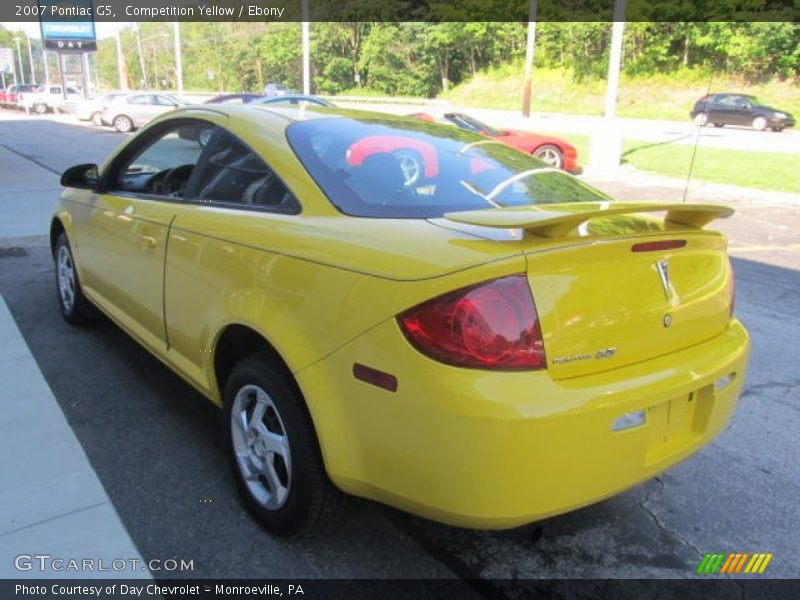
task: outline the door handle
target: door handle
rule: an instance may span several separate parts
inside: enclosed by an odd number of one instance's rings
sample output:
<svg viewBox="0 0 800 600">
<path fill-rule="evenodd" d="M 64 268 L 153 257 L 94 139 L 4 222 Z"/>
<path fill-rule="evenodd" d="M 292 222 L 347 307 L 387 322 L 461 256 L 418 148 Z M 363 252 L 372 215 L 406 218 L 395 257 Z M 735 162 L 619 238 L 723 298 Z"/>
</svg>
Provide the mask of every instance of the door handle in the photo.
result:
<svg viewBox="0 0 800 600">
<path fill-rule="evenodd" d="M 146 235 L 137 234 L 137 236 L 147 247 L 152 248 L 157 246 L 158 242 L 156 238 L 152 236 Z"/>
</svg>

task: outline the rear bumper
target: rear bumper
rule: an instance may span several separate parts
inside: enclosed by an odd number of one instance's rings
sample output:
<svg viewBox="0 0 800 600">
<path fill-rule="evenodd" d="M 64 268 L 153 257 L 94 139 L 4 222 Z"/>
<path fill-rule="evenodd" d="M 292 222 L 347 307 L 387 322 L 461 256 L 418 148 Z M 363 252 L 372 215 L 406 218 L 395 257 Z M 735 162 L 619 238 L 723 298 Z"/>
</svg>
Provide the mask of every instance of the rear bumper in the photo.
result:
<svg viewBox="0 0 800 600">
<path fill-rule="evenodd" d="M 341 489 L 430 518 L 459 526 L 479 528 L 509 528 L 568 511 L 615 494 L 648 479 L 688 457 L 715 438 L 729 422 L 743 383 L 749 351 L 748 334 L 737 320 L 715 339 L 662 357 L 598 374 L 553 382 L 547 372 L 491 372 L 450 367 L 431 361 L 408 346 L 393 320 L 380 325 L 297 376 L 314 418 L 329 475 Z M 391 392 L 352 378 L 355 361 L 397 376 L 397 392 Z M 623 414 L 645 410 L 646 424 L 623 431 L 611 431 L 611 424 Z M 725 388 L 717 390 L 714 383 L 730 373 L 735 377 Z"/>
</svg>

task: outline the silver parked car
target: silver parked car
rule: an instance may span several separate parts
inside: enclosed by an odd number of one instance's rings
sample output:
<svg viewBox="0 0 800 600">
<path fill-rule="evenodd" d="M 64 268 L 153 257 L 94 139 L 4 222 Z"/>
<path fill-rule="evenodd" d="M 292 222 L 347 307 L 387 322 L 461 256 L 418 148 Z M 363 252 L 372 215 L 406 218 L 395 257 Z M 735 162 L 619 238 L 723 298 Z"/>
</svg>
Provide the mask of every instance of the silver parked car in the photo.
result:
<svg viewBox="0 0 800 600">
<path fill-rule="evenodd" d="M 99 97 L 86 99 L 76 104 L 74 112 L 75 117 L 82 121 L 90 121 L 97 126 L 102 126 L 102 114 L 106 107 L 112 102 L 115 97 L 127 95 L 127 92 L 110 92 Z"/>
<path fill-rule="evenodd" d="M 110 103 L 105 106 L 101 118 L 103 124 L 112 126 L 119 131 L 125 133 L 130 132 L 142 126 L 155 118 L 185 104 L 169 94 L 146 92 L 136 92 L 114 97 Z"/>
</svg>

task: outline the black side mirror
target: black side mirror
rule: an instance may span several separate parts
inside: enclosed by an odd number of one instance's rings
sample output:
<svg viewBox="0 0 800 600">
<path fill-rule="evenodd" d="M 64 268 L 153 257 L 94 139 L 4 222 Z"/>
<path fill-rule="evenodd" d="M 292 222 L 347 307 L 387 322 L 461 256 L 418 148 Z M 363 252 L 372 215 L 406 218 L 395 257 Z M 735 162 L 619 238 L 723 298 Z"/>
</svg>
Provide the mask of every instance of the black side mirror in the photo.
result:
<svg viewBox="0 0 800 600">
<path fill-rule="evenodd" d="M 60 182 L 63 187 L 83 189 L 94 189 L 99 179 L 98 165 L 94 164 L 83 164 L 68 168 L 62 175 Z"/>
</svg>

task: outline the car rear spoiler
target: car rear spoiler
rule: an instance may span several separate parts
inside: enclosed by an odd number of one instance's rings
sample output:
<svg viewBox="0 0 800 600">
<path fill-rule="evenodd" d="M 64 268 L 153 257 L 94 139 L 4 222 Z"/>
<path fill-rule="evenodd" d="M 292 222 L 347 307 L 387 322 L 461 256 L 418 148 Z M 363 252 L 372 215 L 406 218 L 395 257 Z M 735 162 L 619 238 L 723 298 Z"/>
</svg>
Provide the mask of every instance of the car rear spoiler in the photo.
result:
<svg viewBox="0 0 800 600">
<path fill-rule="evenodd" d="M 531 206 L 520 206 L 493 208 L 470 211 L 445 213 L 444 217 L 452 221 L 474 225 L 497 228 L 520 228 L 529 233 L 546 237 L 562 237 L 590 219 L 619 215 L 659 212 L 666 212 L 664 221 L 699 229 L 715 219 L 726 218 L 734 213 L 734 209 L 722 205 L 669 203 L 661 202 L 577 202 Z"/>
</svg>

